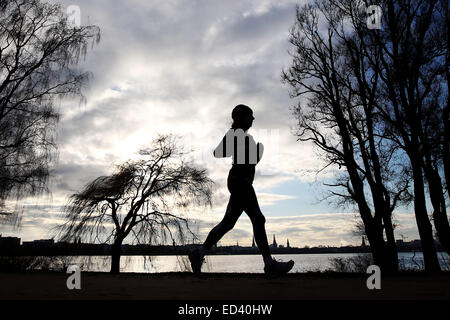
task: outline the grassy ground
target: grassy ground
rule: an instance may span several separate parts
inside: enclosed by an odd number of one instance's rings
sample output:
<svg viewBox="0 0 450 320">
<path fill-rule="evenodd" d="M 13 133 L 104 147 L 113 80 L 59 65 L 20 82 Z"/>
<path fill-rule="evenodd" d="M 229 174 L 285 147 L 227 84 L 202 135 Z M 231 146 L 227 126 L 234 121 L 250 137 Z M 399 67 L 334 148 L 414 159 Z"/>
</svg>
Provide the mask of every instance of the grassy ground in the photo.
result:
<svg viewBox="0 0 450 320">
<path fill-rule="evenodd" d="M 25 273 L 0 273 L 0 300 L 13 299 L 135 299 L 190 300 L 260 299 L 277 300 L 322 299 L 361 299 L 365 300 L 380 299 L 450 299 L 450 274 L 428 275 L 421 273 L 405 273 L 395 277 L 381 276 L 381 290 L 368 290 L 366 284 L 368 275 L 362 274 L 316 273 L 294 273 L 277 279 L 267 280 L 263 274 L 231 274 L 207 273 L 201 278 L 196 278 L 190 273 L 135 274 L 127 273 L 116 275 L 105 273 L 81 272 L 81 290 L 67 290 L 66 281 L 69 275 L 61 272 L 27 272 Z"/>
</svg>

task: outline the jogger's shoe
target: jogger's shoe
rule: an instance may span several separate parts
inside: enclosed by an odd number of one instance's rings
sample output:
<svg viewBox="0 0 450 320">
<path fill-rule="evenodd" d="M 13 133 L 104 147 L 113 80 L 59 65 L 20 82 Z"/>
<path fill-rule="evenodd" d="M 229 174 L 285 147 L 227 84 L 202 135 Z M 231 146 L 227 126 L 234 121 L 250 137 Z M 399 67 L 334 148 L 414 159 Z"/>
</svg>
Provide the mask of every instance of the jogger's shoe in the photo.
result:
<svg viewBox="0 0 450 320">
<path fill-rule="evenodd" d="M 201 254 L 198 248 L 196 248 L 191 251 L 190 251 L 188 255 L 191 265 L 192 270 L 195 275 L 198 276 L 201 274 L 201 268 L 204 261 L 204 255 Z"/>
<path fill-rule="evenodd" d="M 291 260 L 287 262 L 283 262 L 274 260 L 269 264 L 264 267 L 264 271 L 266 275 L 270 278 L 274 278 L 283 275 L 287 273 L 292 269 L 294 265 L 294 261 L 292 260 Z"/>
</svg>

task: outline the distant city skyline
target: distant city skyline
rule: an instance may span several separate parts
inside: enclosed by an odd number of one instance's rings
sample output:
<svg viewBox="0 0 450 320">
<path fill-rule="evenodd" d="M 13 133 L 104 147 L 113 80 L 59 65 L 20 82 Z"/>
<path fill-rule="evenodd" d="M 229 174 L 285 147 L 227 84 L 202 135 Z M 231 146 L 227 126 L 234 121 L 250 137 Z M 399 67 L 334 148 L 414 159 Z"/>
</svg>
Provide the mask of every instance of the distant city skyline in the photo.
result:
<svg viewBox="0 0 450 320">
<path fill-rule="evenodd" d="M 60 241 L 55 241 L 55 239 L 36 239 L 23 241 L 21 238 L 12 236 L 4 236 L 0 233 L 0 246 L 6 244 L 12 244 L 19 245 L 33 243 L 47 244 L 60 243 L 87 244 L 95 244 L 95 243 L 86 242 L 82 242 L 81 238 L 77 239 L 72 242 Z M 290 244 L 289 239 L 286 239 L 286 245 L 280 244 L 276 241 L 276 237 L 277 236 L 273 235 L 273 241 L 269 246 L 272 248 L 309 248 L 309 246 L 298 247 Z M 251 248 L 258 248 L 253 239 L 252 243 L 249 245 L 243 244 L 239 245 L 239 241 L 236 241 L 236 245 L 226 245 L 224 246 L 219 243 L 214 247 L 220 247 L 233 246 Z M 152 246 L 189 246 L 194 244 L 197 245 L 200 243 L 196 242 L 188 243 L 183 244 L 177 243 L 175 241 L 171 244 L 152 244 Z M 409 241 L 404 241 L 404 239 L 399 239 L 395 241 L 398 244 L 409 243 L 420 244 L 420 239 L 413 239 Z M 366 236 L 361 236 L 361 240 L 360 247 L 367 247 L 366 240 Z M 316 246 L 319 247 L 325 247 L 327 246 L 321 245 Z M 128 243 L 127 245 L 134 245 Z M 142 245 L 147 245 L 145 244 L 139 244 Z M 101 244 L 103 243 L 96 243 Z"/>
</svg>

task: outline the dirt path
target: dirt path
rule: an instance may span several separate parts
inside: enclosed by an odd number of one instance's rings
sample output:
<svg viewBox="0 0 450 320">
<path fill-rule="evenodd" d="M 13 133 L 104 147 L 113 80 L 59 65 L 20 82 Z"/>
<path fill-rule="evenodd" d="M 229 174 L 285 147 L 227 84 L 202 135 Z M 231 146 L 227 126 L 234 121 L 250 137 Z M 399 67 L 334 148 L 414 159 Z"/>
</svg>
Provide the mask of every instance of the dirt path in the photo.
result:
<svg viewBox="0 0 450 320">
<path fill-rule="evenodd" d="M 267 281 L 263 275 L 251 274 L 206 274 L 204 278 L 199 279 L 187 273 L 145 274 L 127 274 L 113 275 L 106 273 L 81 273 L 81 290 L 68 290 L 66 286 L 67 273 L 46 273 L 0 273 L 0 299 L 132 299 L 195 300 L 253 299 L 272 300 L 327 299 L 442 299 L 450 299 L 450 274 L 430 276 L 422 274 L 414 274 L 381 278 L 381 290 L 368 290 L 366 286 L 366 275 L 319 274 L 290 274 L 282 278 Z"/>
</svg>

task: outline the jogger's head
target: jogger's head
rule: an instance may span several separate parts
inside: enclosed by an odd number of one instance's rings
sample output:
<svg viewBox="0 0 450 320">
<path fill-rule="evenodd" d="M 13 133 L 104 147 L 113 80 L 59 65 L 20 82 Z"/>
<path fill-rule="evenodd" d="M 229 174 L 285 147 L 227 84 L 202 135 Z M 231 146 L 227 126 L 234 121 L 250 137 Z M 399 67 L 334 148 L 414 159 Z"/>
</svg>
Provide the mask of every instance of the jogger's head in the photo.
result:
<svg viewBox="0 0 450 320">
<path fill-rule="evenodd" d="M 253 116 L 253 112 L 251 108 L 245 105 L 241 104 L 239 104 L 233 109 L 232 114 L 233 123 L 232 124 L 232 129 L 238 129 L 238 128 L 242 129 L 246 132 L 252 125 L 252 123 L 255 118 Z"/>
</svg>

